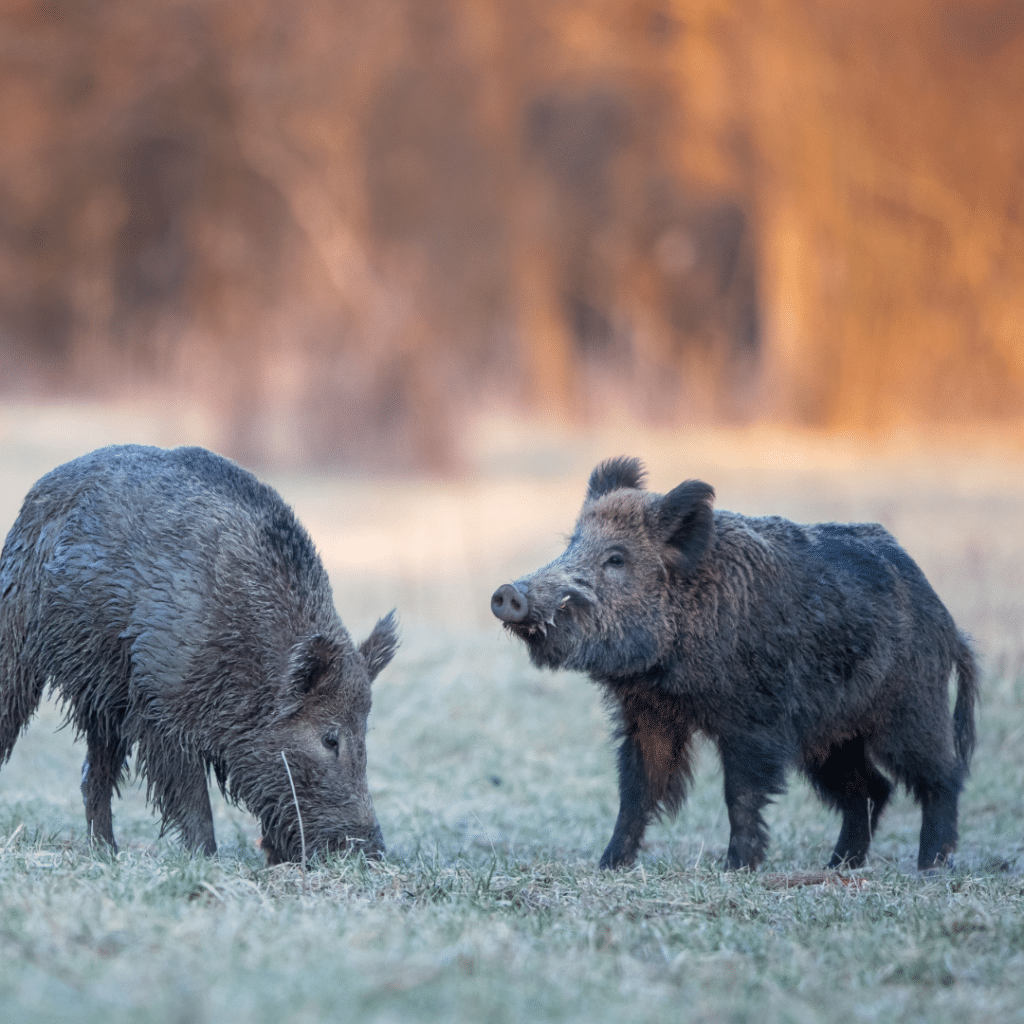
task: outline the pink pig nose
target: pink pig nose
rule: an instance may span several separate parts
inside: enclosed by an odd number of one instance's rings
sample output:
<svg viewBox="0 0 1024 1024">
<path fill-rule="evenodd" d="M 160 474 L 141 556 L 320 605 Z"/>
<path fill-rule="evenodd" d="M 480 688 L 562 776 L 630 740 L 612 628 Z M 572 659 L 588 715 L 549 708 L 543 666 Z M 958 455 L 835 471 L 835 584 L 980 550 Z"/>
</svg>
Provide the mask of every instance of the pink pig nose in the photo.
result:
<svg viewBox="0 0 1024 1024">
<path fill-rule="evenodd" d="M 504 622 L 517 623 L 524 621 L 528 614 L 528 601 L 525 595 L 512 584 L 505 584 L 498 588 L 493 595 L 491 601 L 491 608 L 494 615 Z"/>
</svg>

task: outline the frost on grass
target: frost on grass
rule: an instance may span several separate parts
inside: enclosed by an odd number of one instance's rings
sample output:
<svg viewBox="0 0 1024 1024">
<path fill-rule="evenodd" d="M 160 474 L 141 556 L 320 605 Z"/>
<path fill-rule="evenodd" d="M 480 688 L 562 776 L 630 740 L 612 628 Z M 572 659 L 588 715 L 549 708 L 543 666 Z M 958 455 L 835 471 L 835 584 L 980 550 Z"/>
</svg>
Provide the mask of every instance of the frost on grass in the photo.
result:
<svg viewBox="0 0 1024 1024">
<path fill-rule="evenodd" d="M 1024 732 L 1021 728 L 1024 688 L 1024 540 L 1018 472 L 967 490 L 877 469 L 854 486 L 840 473 L 779 479 L 698 461 L 678 467 L 664 455 L 658 474 L 709 478 L 730 507 L 753 514 L 779 512 L 797 520 L 880 519 L 895 530 L 980 647 L 984 671 L 977 754 L 961 803 L 961 841 L 956 872 L 922 880 L 913 873 L 919 815 L 905 796 L 895 800 L 867 867 L 838 881 L 818 874 L 829 856 L 837 822 L 798 781 L 769 810 L 773 842 L 763 872 L 722 874 L 728 836 L 715 757 L 700 749 L 693 794 L 677 819 L 653 826 L 634 870 L 598 874 L 594 866 L 615 816 L 616 789 L 608 723 L 595 690 L 582 677 L 536 672 L 493 623 L 486 601 L 494 586 L 522 565 L 540 564 L 563 546 L 550 524 L 569 520 L 579 499 L 577 466 L 549 482 L 470 488 L 392 483 L 382 512 L 379 486 L 306 482 L 296 503 L 330 569 L 337 607 L 357 635 L 369 630 L 380 606 L 400 608 L 406 641 L 376 693 L 367 736 L 369 785 L 390 853 L 379 865 L 355 856 L 310 859 L 306 889 L 298 866 L 265 867 L 253 819 L 213 798 L 220 857 L 189 859 L 165 838 L 139 792 L 131 788 L 115 808 L 125 848 L 116 858 L 86 845 L 77 777 L 83 753 L 46 707 L 0 771 L 0 1019 L 97 1021 L 244 1019 L 250 1023 L 339 1019 L 378 1021 L 657 1021 L 998 1022 L 1020 1018 L 1024 961 Z M 493 511 L 515 499 L 518 512 L 509 536 L 495 531 Z M 366 522 L 391 544 L 369 551 Z"/>
</svg>

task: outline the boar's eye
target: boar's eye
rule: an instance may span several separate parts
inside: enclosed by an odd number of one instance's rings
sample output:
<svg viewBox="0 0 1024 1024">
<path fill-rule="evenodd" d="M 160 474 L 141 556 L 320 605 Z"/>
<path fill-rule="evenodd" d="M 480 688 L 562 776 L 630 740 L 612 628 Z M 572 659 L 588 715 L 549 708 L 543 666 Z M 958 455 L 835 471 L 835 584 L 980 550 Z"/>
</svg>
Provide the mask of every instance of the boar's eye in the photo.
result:
<svg viewBox="0 0 1024 1024">
<path fill-rule="evenodd" d="M 620 567 L 625 564 L 625 559 L 622 553 L 618 551 L 614 551 L 609 553 L 605 561 L 605 566 Z"/>
<path fill-rule="evenodd" d="M 335 727 L 325 732 L 322 738 L 323 745 L 337 757 L 339 753 L 339 732 Z"/>
</svg>

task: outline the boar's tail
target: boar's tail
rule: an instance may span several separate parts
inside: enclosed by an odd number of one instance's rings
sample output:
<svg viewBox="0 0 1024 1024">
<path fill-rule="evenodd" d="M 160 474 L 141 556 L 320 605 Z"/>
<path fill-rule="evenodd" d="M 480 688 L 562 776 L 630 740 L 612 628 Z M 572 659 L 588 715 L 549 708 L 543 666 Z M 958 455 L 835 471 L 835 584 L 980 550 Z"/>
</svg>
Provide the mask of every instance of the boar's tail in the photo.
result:
<svg viewBox="0 0 1024 1024">
<path fill-rule="evenodd" d="M 976 658 L 966 635 L 958 632 L 954 654 L 954 659 L 957 671 L 958 684 L 953 716 L 956 750 L 965 773 L 968 769 L 975 745 L 975 729 L 974 706 L 978 696 L 978 668 Z"/>
</svg>

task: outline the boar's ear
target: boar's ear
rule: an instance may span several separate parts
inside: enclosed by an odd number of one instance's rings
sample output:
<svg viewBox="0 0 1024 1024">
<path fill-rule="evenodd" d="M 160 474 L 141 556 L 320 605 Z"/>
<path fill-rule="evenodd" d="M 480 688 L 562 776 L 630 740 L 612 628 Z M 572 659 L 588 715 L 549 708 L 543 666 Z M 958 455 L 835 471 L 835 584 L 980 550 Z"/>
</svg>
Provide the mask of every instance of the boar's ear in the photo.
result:
<svg viewBox="0 0 1024 1024">
<path fill-rule="evenodd" d="M 685 576 L 698 564 L 711 542 L 714 532 L 714 521 L 712 507 L 715 492 L 711 486 L 698 480 L 690 480 L 678 485 L 654 507 L 655 529 L 667 549 L 666 560 L 678 575 Z"/>
<path fill-rule="evenodd" d="M 321 634 L 301 638 L 292 648 L 289 655 L 288 678 L 293 688 L 300 693 L 305 694 L 310 693 L 321 683 L 337 656 L 338 650 L 336 643 Z"/>
<path fill-rule="evenodd" d="M 370 634 L 358 649 L 365 659 L 371 683 L 391 660 L 398 646 L 397 627 L 395 611 L 393 609 L 388 615 L 379 620 Z"/>
<path fill-rule="evenodd" d="M 604 461 L 594 469 L 590 477 L 585 501 L 590 502 L 614 490 L 626 488 L 633 489 L 643 489 L 646 473 L 641 460 L 634 458 L 620 457 Z"/>
</svg>

